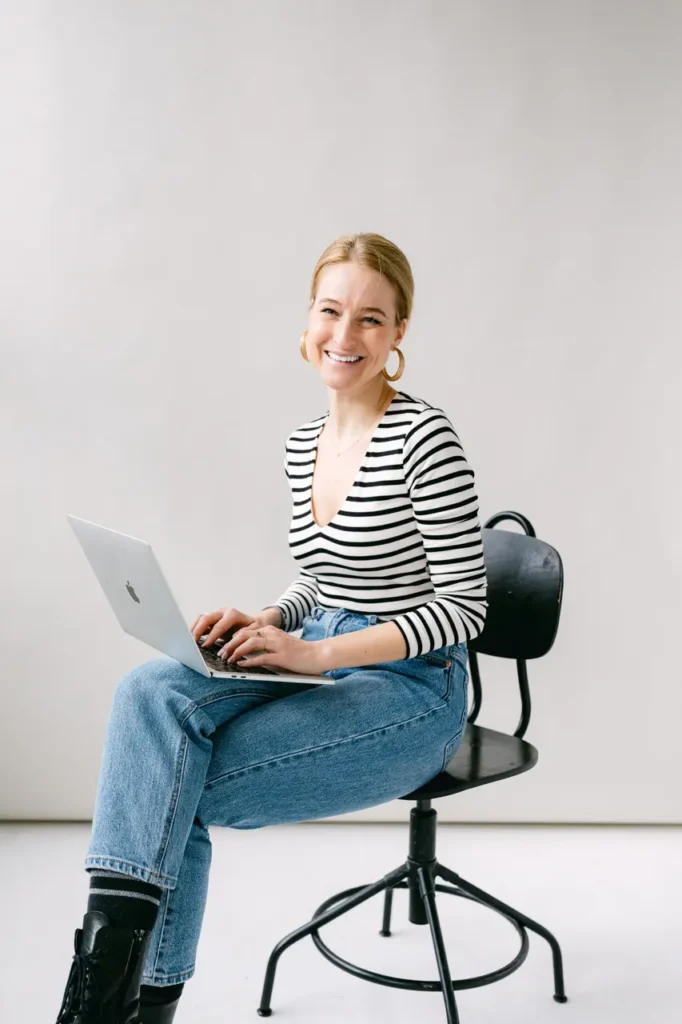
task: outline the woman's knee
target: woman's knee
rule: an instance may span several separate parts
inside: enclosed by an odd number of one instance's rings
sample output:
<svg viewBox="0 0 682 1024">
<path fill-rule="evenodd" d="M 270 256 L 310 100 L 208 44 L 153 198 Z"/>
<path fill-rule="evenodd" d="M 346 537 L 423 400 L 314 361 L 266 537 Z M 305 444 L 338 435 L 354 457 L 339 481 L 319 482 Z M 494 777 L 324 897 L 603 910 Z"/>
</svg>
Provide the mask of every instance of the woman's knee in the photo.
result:
<svg viewBox="0 0 682 1024">
<path fill-rule="evenodd" d="M 121 678 L 116 688 L 115 699 L 119 702 L 132 702 L 137 703 L 151 699 L 156 700 L 167 691 L 177 689 L 182 676 L 187 670 L 181 663 L 169 658 L 155 658 L 141 664 L 132 669 Z"/>
</svg>

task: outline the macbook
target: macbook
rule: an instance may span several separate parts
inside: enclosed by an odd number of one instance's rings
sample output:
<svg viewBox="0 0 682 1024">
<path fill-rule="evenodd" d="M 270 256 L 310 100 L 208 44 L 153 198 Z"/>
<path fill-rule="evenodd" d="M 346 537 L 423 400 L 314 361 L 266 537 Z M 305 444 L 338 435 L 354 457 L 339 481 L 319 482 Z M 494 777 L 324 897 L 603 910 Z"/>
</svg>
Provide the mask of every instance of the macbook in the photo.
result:
<svg viewBox="0 0 682 1024">
<path fill-rule="evenodd" d="M 201 674 L 223 679 L 277 680 L 282 682 L 320 684 L 332 684 L 336 681 L 326 676 L 296 673 L 274 666 L 248 666 L 248 656 L 245 664 L 229 666 L 217 656 L 222 645 L 229 640 L 229 636 L 218 641 L 209 649 L 203 649 L 195 641 L 164 576 L 151 546 L 146 542 L 68 514 L 69 522 L 123 630 L 127 633 Z"/>
</svg>

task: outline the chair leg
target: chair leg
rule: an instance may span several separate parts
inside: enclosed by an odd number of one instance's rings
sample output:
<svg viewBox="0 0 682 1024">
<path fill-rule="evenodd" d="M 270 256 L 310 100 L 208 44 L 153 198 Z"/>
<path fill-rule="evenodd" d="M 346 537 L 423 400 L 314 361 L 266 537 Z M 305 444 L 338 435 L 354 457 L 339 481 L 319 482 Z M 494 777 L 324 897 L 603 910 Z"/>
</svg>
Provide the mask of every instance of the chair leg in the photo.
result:
<svg viewBox="0 0 682 1024">
<path fill-rule="evenodd" d="M 391 935 L 391 923 L 393 896 L 394 889 L 391 887 L 386 889 L 385 893 L 384 902 L 382 927 L 379 934 L 387 937 Z"/>
<path fill-rule="evenodd" d="M 409 872 L 404 864 L 376 882 L 367 886 L 354 895 L 349 897 L 339 905 L 314 918 L 282 939 L 274 948 L 268 961 L 260 1005 L 257 1012 L 261 1016 L 270 1016 L 272 1012 L 270 1005 L 276 969 L 279 958 L 286 949 L 301 939 L 316 931 L 322 926 L 341 916 L 378 893 L 387 889 L 406 878 Z"/>
<path fill-rule="evenodd" d="M 480 889 L 443 865 L 438 864 L 435 870 L 437 875 L 470 894 L 480 902 L 510 917 L 526 928 L 534 932 L 546 940 L 549 944 L 552 952 L 555 989 L 554 1000 L 560 1003 L 567 1002 L 564 985 L 563 961 L 560 946 L 554 935 L 541 925 Z"/>
<path fill-rule="evenodd" d="M 431 872 L 426 868 L 420 866 L 417 870 L 418 880 L 426 914 L 432 937 L 446 1010 L 447 1024 L 459 1024 L 459 1019 L 450 972 L 436 905 L 436 899 L 433 878 Z"/>
</svg>

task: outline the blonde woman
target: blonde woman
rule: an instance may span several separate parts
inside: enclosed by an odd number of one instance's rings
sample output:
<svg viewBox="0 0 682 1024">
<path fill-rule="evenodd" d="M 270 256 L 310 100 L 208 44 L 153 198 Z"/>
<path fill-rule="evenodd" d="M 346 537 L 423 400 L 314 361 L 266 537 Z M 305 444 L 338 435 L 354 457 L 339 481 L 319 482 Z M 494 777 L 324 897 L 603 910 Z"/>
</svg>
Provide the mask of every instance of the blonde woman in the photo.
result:
<svg viewBox="0 0 682 1024">
<path fill-rule="evenodd" d="M 328 817 L 384 803 L 412 791 L 439 773 L 455 752 L 465 726 L 467 710 L 467 642 L 481 632 L 487 614 L 486 578 L 474 476 L 453 426 L 444 411 L 391 386 L 403 373 L 402 342 L 411 316 L 414 284 L 408 260 L 394 244 L 378 234 L 359 234 L 339 238 L 321 255 L 312 277 L 307 328 L 300 341 L 301 357 L 318 372 L 327 391 L 328 411 L 292 430 L 285 447 L 285 468 L 294 501 L 288 542 L 301 574 L 275 602 L 254 615 L 229 606 L 197 617 L 191 630 L 206 646 L 231 633 L 221 651 L 232 664 L 249 654 L 250 663 L 333 677 L 333 686 L 205 677 L 168 658 L 157 658 L 126 674 L 116 689 L 108 722 L 91 839 L 84 867 L 91 874 L 87 911 L 74 939 L 75 952 L 57 1024 L 166 1024 L 174 1018 L 184 983 L 193 976 L 211 863 L 210 825 L 244 829 Z M 390 376 L 385 364 L 397 352 L 399 370 Z"/>
</svg>

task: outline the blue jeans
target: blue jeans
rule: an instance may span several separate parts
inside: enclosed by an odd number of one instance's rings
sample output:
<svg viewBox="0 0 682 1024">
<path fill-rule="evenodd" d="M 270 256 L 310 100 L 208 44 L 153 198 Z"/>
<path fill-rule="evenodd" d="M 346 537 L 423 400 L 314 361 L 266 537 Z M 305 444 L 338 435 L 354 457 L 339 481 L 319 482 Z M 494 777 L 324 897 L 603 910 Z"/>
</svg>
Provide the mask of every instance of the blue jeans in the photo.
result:
<svg viewBox="0 0 682 1024">
<path fill-rule="evenodd" d="M 209 825 L 246 829 L 330 817 L 380 804 L 405 795 L 434 777 L 452 757 L 464 731 L 467 712 L 467 648 L 465 642 L 410 659 L 326 671 L 336 681 L 335 686 L 208 678 L 165 656 L 146 662 L 123 677 L 114 694 L 106 732 L 91 838 L 84 867 L 113 870 L 162 886 L 162 896 L 143 975 L 143 983 L 161 986 L 184 982 L 193 975 L 208 886 L 212 850 Z M 304 621 L 301 639 L 313 641 L 359 630 L 378 623 L 377 616 L 316 607 Z"/>
</svg>

